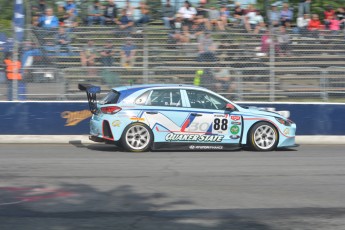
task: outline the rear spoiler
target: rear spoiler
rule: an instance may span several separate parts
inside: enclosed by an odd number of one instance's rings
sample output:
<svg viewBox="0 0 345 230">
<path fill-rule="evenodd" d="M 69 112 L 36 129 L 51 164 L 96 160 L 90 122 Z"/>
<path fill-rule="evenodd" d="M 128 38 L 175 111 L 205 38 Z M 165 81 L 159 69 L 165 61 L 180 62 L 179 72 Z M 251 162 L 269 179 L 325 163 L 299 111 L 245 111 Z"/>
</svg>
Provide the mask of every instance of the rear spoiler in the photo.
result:
<svg viewBox="0 0 345 230">
<path fill-rule="evenodd" d="M 90 108 L 91 113 L 96 114 L 97 110 L 97 98 L 96 94 L 101 92 L 101 88 L 100 86 L 96 86 L 89 84 L 78 84 L 78 89 L 86 92 L 89 105 L 89 110 Z"/>
</svg>

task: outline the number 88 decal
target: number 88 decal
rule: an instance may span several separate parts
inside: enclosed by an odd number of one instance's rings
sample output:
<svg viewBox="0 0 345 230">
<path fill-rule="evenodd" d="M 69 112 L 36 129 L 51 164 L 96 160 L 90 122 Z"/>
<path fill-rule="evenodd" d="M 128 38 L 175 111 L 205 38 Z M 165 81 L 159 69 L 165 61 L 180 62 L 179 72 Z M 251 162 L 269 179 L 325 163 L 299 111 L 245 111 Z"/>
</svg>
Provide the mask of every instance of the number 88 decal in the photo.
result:
<svg viewBox="0 0 345 230">
<path fill-rule="evenodd" d="M 214 121 L 213 129 L 216 130 L 220 130 L 220 129 L 224 131 L 227 130 L 228 126 L 228 120 L 226 118 L 222 119 L 218 118 L 215 118 Z"/>
</svg>

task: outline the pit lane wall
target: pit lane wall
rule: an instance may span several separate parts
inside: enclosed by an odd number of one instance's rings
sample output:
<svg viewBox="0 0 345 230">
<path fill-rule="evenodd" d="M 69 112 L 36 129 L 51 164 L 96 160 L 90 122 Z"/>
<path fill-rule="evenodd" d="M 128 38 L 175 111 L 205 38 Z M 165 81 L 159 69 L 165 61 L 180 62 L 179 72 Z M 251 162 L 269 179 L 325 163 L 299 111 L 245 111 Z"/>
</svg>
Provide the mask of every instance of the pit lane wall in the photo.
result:
<svg viewBox="0 0 345 230">
<path fill-rule="evenodd" d="M 82 135 L 90 133 L 88 125 L 91 114 L 88 109 L 88 104 L 85 102 L 0 102 L 0 135 Z M 283 111 L 297 124 L 297 135 L 330 135 L 345 136 L 345 103 L 237 103 L 242 106 L 253 106 L 261 108 L 270 108 L 270 110 Z"/>
</svg>

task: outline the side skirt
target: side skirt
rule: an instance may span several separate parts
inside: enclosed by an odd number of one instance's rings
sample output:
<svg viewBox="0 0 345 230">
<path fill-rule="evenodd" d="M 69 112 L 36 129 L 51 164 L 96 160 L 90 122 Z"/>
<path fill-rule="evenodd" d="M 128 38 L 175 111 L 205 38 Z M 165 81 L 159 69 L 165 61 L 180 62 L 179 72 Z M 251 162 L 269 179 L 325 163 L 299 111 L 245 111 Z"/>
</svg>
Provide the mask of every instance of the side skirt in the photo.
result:
<svg viewBox="0 0 345 230">
<path fill-rule="evenodd" d="M 186 143 L 166 142 L 154 142 L 152 146 L 152 150 L 168 150 L 172 151 L 176 150 L 193 151 L 221 151 L 232 150 L 236 150 L 241 148 L 241 144 L 228 144 L 200 143 Z"/>
</svg>

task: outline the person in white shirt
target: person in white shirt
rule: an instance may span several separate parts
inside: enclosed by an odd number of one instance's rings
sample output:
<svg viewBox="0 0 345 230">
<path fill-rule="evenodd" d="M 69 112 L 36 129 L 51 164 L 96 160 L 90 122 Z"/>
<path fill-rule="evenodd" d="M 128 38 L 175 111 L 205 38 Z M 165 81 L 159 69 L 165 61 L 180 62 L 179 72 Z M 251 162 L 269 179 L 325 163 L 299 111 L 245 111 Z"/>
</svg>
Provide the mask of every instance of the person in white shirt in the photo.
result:
<svg viewBox="0 0 345 230">
<path fill-rule="evenodd" d="M 297 19 L 297 30 L 294 31 L 303 35 L 307 34 L 308 30 L 307 28 L 309 24 L 310 20 L 310 15 L 308 14 L 304 14 L 303 16 L 299 16 Z"/>
<path fill-rule="evenodd" d="M 197 13 L 196 9 L 193 7 L 189 1 L 185 1 L 184 6 L 179 9 L 178 13 L 181 14 L 183 21 L 183 29 L 187 34 L 189 30 L 193 23 L 194 18 Z"/>
<path fill-rule="evenodd" d="M 265 27 L 264 19 L 263 18 L 260 12 L 261 11 L 251 11 L 253 12 L 249 12 L 246 16 L 246 21 L 245 26 L 247 31 L 250 32 L 254 30 L 254 34 L 257 34 L 260 30 L 260 29 Z"/>
</svg>

